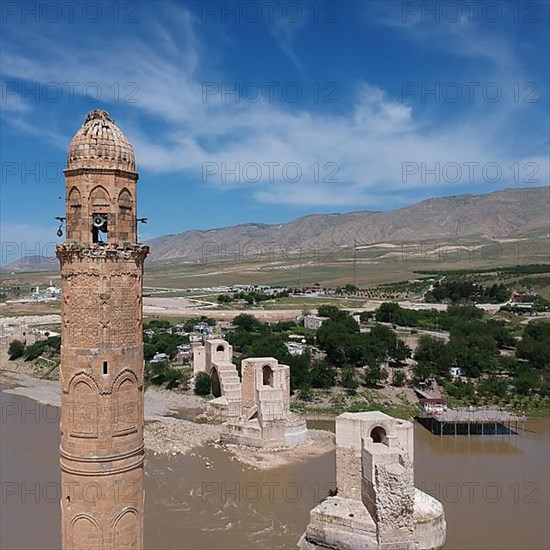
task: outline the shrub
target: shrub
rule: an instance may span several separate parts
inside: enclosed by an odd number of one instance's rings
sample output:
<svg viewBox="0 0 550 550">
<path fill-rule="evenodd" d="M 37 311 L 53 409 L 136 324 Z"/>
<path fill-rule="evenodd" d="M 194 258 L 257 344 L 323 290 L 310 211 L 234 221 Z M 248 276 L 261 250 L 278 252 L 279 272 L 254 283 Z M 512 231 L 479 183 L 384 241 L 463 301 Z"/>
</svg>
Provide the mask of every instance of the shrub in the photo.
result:
<svg viewBox="0 0 550 550">
<path fill-rule="evenodd" d="M 209 375 L 203 372 L 199 372 L 195 378 L 195 383 L 194 390 L 195 394 L 200 395 L 209 395 L 211 392 L 211 380 Z"/>
<path fill-rule="evenodd" d="M 22 357 L 25 349 L 25 346 L 23 342 L 19 340 L 13 340 L 10 344 L 8 350 L 9 359 L 12 360 Z"/>
<path fill-rule="evenodd" d="M 401 370 L 399 370 L 394 373 L 392 381 L 392 385 L 396 387 L 401 387 L 405 384 L 406 377 L 405 373 Z"/>
<path fill-rule="evenodd" d="M 306 387 L 298 390 L 298 398 L 302 401 L 309 402 L 313 401 L 314 397 L 314 395 L 310 387 Z"/>
<path fill-rule="evenodd" d="M 376 387 L 387 379 L 388 375 L 388 371 L 386 369 L 379 366 L 372 366 L 367 369 L 364 376 L 364 380 L 366 385 L 370 387 Z"/>
<path fill-rule="evenodd" d="M 24 355 L 26 361 L 32 361 L 43 355 L 49 355 L 54 356 L 59 354 L 60 350 L 61 340 L 60 336 L 53 336 L 55 337 L 50 337 L 45 340 L 38 340 L 33 344 L 25 348 Z"/>
<path fill-rule="evenodd" d="M 183 370 L 174 368 L 165 363 L 157 363 L 153 364 L 148 364 L 146 372 L 146 382 L 155 385 L 161 385 L 166 384 L 166 388 L 169 389 L 180 388 L 184 390 L 188 388 L 189 374 Z"/>
<path fill-rule="evenodd" d="M 355 369 L 352 367 L 348 367 L 343 370 L 341 379 L 341 383 L 343 387 L 349 390 L 355 391 L 359 387 L 359 383 L 357 379 Z"/>
<path fill-rule="evenodd" d="M 330 365 L 325 361 L 320 361 L 315 363 L 312 367 L 311 372 L 311 385 L 315 388 L 323 388 L 327 389 L 333 386 L 337 375 L 336 369 Z"/>
</svg>

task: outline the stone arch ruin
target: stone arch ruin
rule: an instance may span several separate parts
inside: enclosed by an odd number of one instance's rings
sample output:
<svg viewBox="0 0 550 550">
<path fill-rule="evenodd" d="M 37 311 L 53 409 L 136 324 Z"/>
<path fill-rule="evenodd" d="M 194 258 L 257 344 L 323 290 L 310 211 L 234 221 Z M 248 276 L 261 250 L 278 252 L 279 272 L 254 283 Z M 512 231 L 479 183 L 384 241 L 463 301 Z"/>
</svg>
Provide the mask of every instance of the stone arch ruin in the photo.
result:
<svg viewBox="0 0 550 550">
<path fill-rule="evenodd" d="M 315 550 L 328 547 L 343 550 L 437 550 L 444 546 L 446 539 L 446 525 L 443 507 L 439 501 L 414 487 L 413 426 L 411 422 L 390 417 L 380 412 L 345 413 L 336 418 L 336 465 L 337 495 L 328 497 L 310 512 L 310 522 L 298 546 L 303 550 Z"/>
</svg>

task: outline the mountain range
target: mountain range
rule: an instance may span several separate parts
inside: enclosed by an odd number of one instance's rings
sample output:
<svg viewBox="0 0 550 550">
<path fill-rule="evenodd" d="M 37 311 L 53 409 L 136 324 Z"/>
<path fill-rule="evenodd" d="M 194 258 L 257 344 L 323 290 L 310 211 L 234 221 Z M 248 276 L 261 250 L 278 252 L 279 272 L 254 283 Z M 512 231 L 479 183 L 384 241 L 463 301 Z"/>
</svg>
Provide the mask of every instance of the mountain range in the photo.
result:
<svg viewBox="0 0 550 550">
<path fill-rule="evenodd" d="M 224 255 L 240 253 L 246 258 L 254 257 L 258 251 L 275 250 L 328 250 L 331 246 L 350 247 L 383 243 L 396 244 L 438 241 L 457 243 L 497 241 L 504 239 L 536 238 L 548 237 L 550 232 L 550 186 L 531 188 L 512 188 L 485 194 L 471 194 L 427 199 L 409 206 L 389 211 L 365 211 L 344 213 L 308 215 L 283 224 L 270 224 L 250 223 L 202 231 L 194 230 L 163 236 L 147 241 L 151 248 L 148 264 L 190 262 L 188 263 L 212 262 Z M 55 259 L 32 256 L 4 266 L 3 270 L 54 270 L 58 267 Z"/>
<path fill-rule="evenodd" d="M 240 252 L 251 258 L 257 250 L 267 250 L 275 247 L 308 250 L 327 250 L 330 246 L 349 247 L 382 243 L 416 243 L 435 240 L 459 243 L 465 240 L 482 242 L 504 239 L 544 237 L 550 233 L 550 187 L 513 188 L 486 194 L 472 194 L 456 196 L 432 198 L 393 211 L 367 211 L 333 214 L 317 214 L 301 217 L 287 223 L 271 225 L 252 223 L 202 231 L 193 230 L 157 238 L 147 241 L 151 248 L 150 262 L 190 262 L 211 261 L 225 253 L 229 255 Z"/>
</svg>

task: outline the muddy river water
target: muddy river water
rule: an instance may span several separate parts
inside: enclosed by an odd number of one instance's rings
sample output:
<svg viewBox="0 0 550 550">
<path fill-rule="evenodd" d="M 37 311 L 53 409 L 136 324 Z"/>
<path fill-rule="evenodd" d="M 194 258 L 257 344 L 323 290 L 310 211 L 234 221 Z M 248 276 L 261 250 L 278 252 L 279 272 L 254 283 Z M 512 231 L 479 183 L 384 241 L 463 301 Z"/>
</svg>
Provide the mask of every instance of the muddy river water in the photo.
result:
<svg viewBox="0 0 550 550">
<path fill-rule="evenodd" d="M 145 548 L 150 549 L 292 549 L 305 529 L 310 511 L 335 485 L 335 457 L 333 452 L 304 462 L 269 470 L 257 470 L 232 459 L 232 455 L 217 445 L 196 448 L 189 455 L 165 456 L 148 454 L 146 459 L 145 500 Z M 448 530 L 447 550 L 534 550 L 550 548 L 550 499 L 550 423 L 548 419 L 529 419 L 516 436 L 434 436 L 419 425 L 415 425 L 415 485 L 443 501 L 446 513 Z M 58 408 L 40 405 L 27 398 L 1 392 L 0 474 L 2 486 L 0 524 L 0 549 L 52 549 L 60 547 L 60 527 L 58 446 Z M 330 422 L 313 426 L 331 428 Z"/>
</svg>

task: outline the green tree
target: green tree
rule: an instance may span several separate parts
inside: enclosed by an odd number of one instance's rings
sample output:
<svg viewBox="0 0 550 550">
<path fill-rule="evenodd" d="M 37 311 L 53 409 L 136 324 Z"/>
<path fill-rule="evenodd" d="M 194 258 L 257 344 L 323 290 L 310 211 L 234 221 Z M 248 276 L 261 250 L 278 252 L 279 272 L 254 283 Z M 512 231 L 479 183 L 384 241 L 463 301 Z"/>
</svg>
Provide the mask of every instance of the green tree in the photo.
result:
<svg viewBox="0 0 550 550">
<path fill-rule="evenodd" d="M 329 388 L 334 385 L 337 375 L 337 370 L 325 361 L 317 361 L 312 365 L 311 372 L 311 385 L 315 388 Z"/>
<path fill-rule="evenodd" d="M 411 348 L 405 344 L 402 340 L 396 339 L 395 343 L 389 350 L 389 357 L 395 361 L 402 362 L 411 357 L 412 353 Z"/>
<path fill-rule="evenodd" d="M 303 353 L 305 354 L 293 356 L 289 354 L 287 359 L 283 363 L 287 364 L 290 368 L 290 374 L 291 390 L 299 388 L 305 389 L 311 387 L 312 383 L 312 378 L 310 368 L 311 358 L 309 353 Z"/>
<path fill-rule="evenodd" d="M 211 390 L 211 380 L 209 375 L 204 372 L 199 372 L 195 377 L 194 392 L 198 395 L 204 396 L 210 394 Z"/>
<path fill-rule="evenodd" d="M 495 397 L 503 398 L 507 396 L 508 390 L 508 382 L 506 379 L 500 378 L 493 376 L 487 378 L 482 380 L 478 384 L 477 389 L 481 396 L 482 395 L 490 398 Z"/>
<path fill-rule="evenodd" d="M 377 310 L 375 314 L 376 321 L 381 322 L 390 322 L 397 323 L 397 322 L 401 315 L 401 310 L 400 306 L 396 303 L 392 302 L 383 302 Z"/>
<path fill-rule="evenodd" d="M 165 385 L 167 389 L 173 389 L 178 388 L 183 390 L 187 389 L 190 376 L 189 373 L 181 369 L 175 368 L 166 363 L 147 364 L 145 375 L 147 383 L 160 386 L 161 385 Z"/>
<path fill-rule="evenodd" d="M 355 369 L 352 367 L 347 367 L 343 369 L 341 379 L 341 383 L 343 387 L 354 392 L 356 391 L 359 386 Z"/>
<path fill-rule="evenodd" d="M 328 318 L 317 331 L 317 340 L 319 347 L 325 351 L 330 362 L 337 366 L 344 366 L 347 360 L 349 353 L 354 353 L 354 348 L 362 342 L 359 334 L 360 330 L 358 324 L 345 312 L 341 312 L 345 315 L 338 314 L 338 319 Z"/>
<path fill-rule="evenodd" d="M 365 373 L 364 378 L 365 384 L 369 387 L 377 387 L 388 378 L 388 370 L 379 366 L 368 367 Z"/>
<path fill-rule="evenodd" d="M 366 323 L 370 320 L 372 314 L 368 311 L 364 311 L 360 313 L 360 319 L 361 323 L 365 324 Z"/>
<path fill-rule="evenodd" d="M 146 361 L 150 361 L 154 356 L 156 352 L 156 348 L 153 344 L 146 342 L 143 344 L 144 354 L 144 358 Z"/>
<path fill-rule="evenodd" d="M 144 323 L 144 328 L 147 328 L 152 330 L 167 329 L 171 328 L 171 324 L 170 321 L 166 320 L 158 319 L 152 319 Z"/>
<path fill-rule="evenodd" d="M 343 288 L 344 293 L 349 294 L 353 294 L 357 292 L 358 291 L 358 287 L 356 285 L 347 283 Z"/>
<path fill-rule="evenodd" d="M 246 331 L 251 332 L 256 331 L 260 331 L 264 328 L 263 323 L 250 314 L 244 313 L 235 317 L 232 324 Z"/>
<path fill-rule="evenodd" d="M 61 340 L 60 336 L 53 336 L 55 337 L 50 337 L 44 340 L 39 340 L 25 348 L 24 355 L 26 361 L 32 361 L 43 355 L 46 356 L 58 356 L 60 352 Z"/>
<path fill-rule="evenodd" d="M 550 321 L 539 320 L 530 322 L 524 329 L 522 339 L 517 346 L 517 355 L 519 358 L 526 359 L 533 368 L 550 372 Z"/>
<path fill-rule="evenodd" d="M 406 378 L 405 372 L 401 370 L 397 370 L 394 374 L 392 380 L 392 385 L 396 387 L 401 387 L 405 384 Z"/>
<path fill-rule="evenodd" d="M 428 378 L 438 374 L 444 377 L 449 377 L 449 369 L 451 365 L 448 351 L 445 344 L 440 338 L 424 335 L 419 338 L 418 346 L 415 353 L 415 358 L 417 365 L 414 370 L 416 379 Z"/>
<path fill-rule="evenodd" d="M 318 309 L 318 315 L 322 317 L 327 317 L 333 321 L 342 321 L 349 318 L 351 321 L 356 322 L 350 317 L 349 313 L 335 306 L 331 305 L 321 305 Z"/>
<path fill-rule="evenodd" d="M 25 345 L 22 341 L 18 340 L 14 340 L 10 342 L 8 349 L 8 355 L 10 360 L 13 360 L 22 357 L 25 349 Z"/>
<path fill-rule="evenodd" d="M 540 383 L 540 378 L 537 372 L 526 366 L 522 366 L 516 373 L 513 379 L 513 384 L 517 392 L 524 395 L 528 395 L 538 388 Z"/>
</svg>

